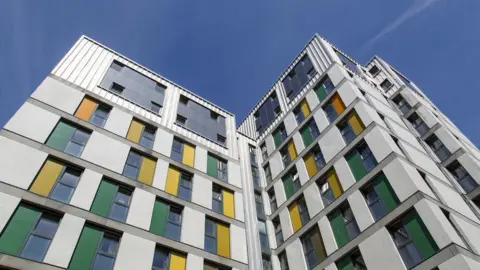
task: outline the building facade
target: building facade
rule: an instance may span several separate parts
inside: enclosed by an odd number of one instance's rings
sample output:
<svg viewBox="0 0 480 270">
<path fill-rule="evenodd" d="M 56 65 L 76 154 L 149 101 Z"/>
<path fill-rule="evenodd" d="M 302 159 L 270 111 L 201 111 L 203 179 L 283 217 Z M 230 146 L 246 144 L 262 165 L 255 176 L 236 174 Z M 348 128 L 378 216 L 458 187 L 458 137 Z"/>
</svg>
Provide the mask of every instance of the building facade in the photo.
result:
<svg viewBox="0 0 480 270">
<path fill-rule="evenodd" d="M 480 151 L 424 94 L 417 86 L 379 57 L 375 57 L 365 66 L 358 64 L 320 36 L 315 35 L 237 128 L 234 114 L 225 110 L 83 35 L 9 121 L 0 132 L 0 261 L 0 269 L 132 269 L 208 270 L 219 269 L 283 270 L 324 269 L 331 270 L 480 269 Z"/>
</svg>

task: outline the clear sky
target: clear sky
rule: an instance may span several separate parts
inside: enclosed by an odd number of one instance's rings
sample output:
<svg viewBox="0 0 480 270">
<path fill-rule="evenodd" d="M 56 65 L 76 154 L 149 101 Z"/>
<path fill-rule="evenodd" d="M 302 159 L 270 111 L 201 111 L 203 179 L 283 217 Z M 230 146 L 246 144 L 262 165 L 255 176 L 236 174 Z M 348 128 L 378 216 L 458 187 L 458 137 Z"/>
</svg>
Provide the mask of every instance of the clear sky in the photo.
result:
<svg viewBox="0 0 480 270">
<path fill-rule="evenodd" d="M 294 0 L 161 0 L 141 1 L 125 0 L 40 1 L 0 0 L 0 126 L 8 120 L 79 37 L 85 34 L 237 115 L 237 122 L 241 121 L 313 35 L 319 33 L 363 65 L 375 54 L 386 60 L 417 84 L 432 100 L 476 145 L 480 145 L 480 97 L 477 65 L 480 61 L 480 0 L 316 0 L 312 1 Z"/>
</svg>

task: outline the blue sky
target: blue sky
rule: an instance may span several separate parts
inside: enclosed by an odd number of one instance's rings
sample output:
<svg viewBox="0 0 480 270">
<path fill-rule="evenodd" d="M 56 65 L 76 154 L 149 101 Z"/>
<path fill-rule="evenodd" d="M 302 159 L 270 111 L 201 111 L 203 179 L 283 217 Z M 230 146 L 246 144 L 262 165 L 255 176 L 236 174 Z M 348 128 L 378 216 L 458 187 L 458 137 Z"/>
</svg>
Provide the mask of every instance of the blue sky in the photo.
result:
<svg viewBox="0 0 480 270">
<path fill-rule="evenodd" d="M 432 100 L 475 144 L 480 145 L 480 128 L 478 106 L 480 95 L 476 66 L 480 59 L 480 0 L 365 0 L 306 1 L 298 0 L 225 1 L 216 0 L 86 1 L 13 1 L 2 0 L 0 6 L 0 126 L 7 121 L 79 37 L 82 33 L 87 35 L 236 114 L 238 123 L 242 120 L 314 33 L 319 33 L 363 65 L 376 53 L 414 81 Z"/>
</svg>

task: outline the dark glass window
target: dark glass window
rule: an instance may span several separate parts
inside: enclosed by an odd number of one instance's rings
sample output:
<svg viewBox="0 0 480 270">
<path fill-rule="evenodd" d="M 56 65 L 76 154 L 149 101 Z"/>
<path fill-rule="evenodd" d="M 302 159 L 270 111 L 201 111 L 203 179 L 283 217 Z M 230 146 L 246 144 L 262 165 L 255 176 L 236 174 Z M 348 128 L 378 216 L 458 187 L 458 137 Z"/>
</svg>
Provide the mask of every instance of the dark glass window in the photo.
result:
<svg viewBox="0 0 480 270">
<path fill-rule="evenodd" d="M 373 66 L 369 69 L 369 73 L 374 77 L 375 77 L 380 73 L 380 69 L 375 65 Z"/>
<path fill-rule="evenodd" d="M 37 261 L 42 261 L 57 230 L 60 219 L 57 217 L 47 214 L 43 213 L 39 219 L 35 227 L 30 233 L 27 238 L 27 240 L 21 252 L 20 253 L 20 257 Z"/>
<path fill-rule="evenodd" d="M 468 193 L 475 189 L 478 185 L 477 183 L 461 164 L 457 161 L 447 167 L 448 171 L 452 174 L 457 181 L 464 190 L 464 191 Z"/>
<path fill-rule="evenodd" d="M 69 202 L 78 183 L 81 173 L 79 170 L 67 167 L 63 172 L 61 177 L 57 181 L 54 186 L 51 192 L 50 198 L 65 203 Z"/>
<path fill-rule="evenodd" d="M 109 218 L 122 222 L 125 222 L 127 217 L 131 196 L 131 191 L 120 188 L 117 192 L 110 210 Z"/>
<path fill-rule="evenodd" d="M 96 251 L 96 254 L 92 269 L 93 270 L 108 270 L 113 269 L 115 259 L 118 248 L 118 244 L 119 240 L 115 235 L 104 234 L 99 246 Z"/>
<path fill-rule="evenodd" d="M 391 80 L 385 79 L 380 85 L 385 92 L 388 92 L 393 86 L 393 84 L 389 81 Z"/>
</svg>

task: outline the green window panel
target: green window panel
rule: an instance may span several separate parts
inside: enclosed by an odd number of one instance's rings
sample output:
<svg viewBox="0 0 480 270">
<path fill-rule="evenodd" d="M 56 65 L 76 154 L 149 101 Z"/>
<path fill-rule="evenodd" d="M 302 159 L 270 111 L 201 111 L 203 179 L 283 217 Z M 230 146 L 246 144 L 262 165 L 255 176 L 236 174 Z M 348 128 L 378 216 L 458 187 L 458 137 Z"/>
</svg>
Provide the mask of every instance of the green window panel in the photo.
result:
<svg viewBox="0 0 480 270">
<path fill-rule="evenodd" d="M 295 191 L 294 188 L 293 182 L 291 177 L 290 175 L 285 177 L 283 177 L 285 178 L 281 180 L 283 180 L 284 188 L 287 200 L 293 195 Z"/>
<path fill-rule="evenodd" d="M 347 161 L 356 181 L 358 181 L 364 177 L 367 173 L 367 172 L 364 165 L 360 155 L 357 151 L 353 151 L 355 152 L 349 154 L 346 158 Z"/>
<path fill-rule="evenodd" d="M 208 155 L 207 158 L 207 175 L 212 176 L 212 177 L 217 178 L 218 174 L 217 167 L 217 162 L 218 162 L 216 158 L 210 155 Z"/>
<path fill-rule="evenodd" d="M 96 250 L 103 233 L 103 231 L 93 226 L 86 224 L 83 229 L 76 247 L 68 268 L 70 270 L 81 270 L 90 269 L 93 261 L 96 254 Z"/>
<path fill-rule="evenodd" d="M 403 219 L 404 224 L 405 228 L 410 236 L 417 249 L 422 257 L 422 259 L 426 259 L 430 257 L 438 251 L 438 247 L 429 232 L 418 214 L 414 211 L 409 211 Z"/>
<path fill-rule="evenodd" d="M 105 217 L 109 217 L 109 211 L 118 189 L 118 186 L 108 181 L 102 180 L 99 187 L 90 211 L 94 213 Z"/>
<path fill-rule="evenodd" d="M 159 200 L 156 200 L 155 203 L 152 216 L 150 227 L 150 232 L 163 236 L 165 232 L 166 221 L 168 214 L 168 209 L 169 209 L 167 204 Z"/>
<path fill-rule="evenodd" d="M 63 152 L 66 147 L 69 140 L 73 134 L 75 130 L 73 127 L 63 122 L 59 122 L 53 132 L 48 139 L 46 144 L 51 147 L 56 149 Z"/>
<path fill-rule="evenodd" d="M 308 122 L 307 125 L 302 128 L 300 132 L 301 133 L 304 144 L 306 147 L 310 145 L 313 141 L 313 140 L 312 136 L 310 132 Z"/>
<path fill-rule="evenodd" d="M 355 269 L 350 257 L 351 256 L 347 256 L 341 259 L 342 260 L 337 261 L 336 265 L 338 270 L 353 270 Z"/>
<path fill-rule="evenodd" d="M 42 214 L 34 208 L 26 205 L 19 205 L 5 229 L 0 237 L 0 253 L 4 253 L 12 255 L 17 255 L 21 250 L 31 230 L 36 223 L 40 214 Z"/>
<path fill-rule="evenodd" d="M 342 247 L 343 246 L 350 241 L 348 233 L 345 226 L 343 217 L 341 213 L 342 212 L 338 210 L 329 216 L 329 218 L 330 222 L 334 236 L 336 240 L 338 247 Z"/>
<path fill-rule="evenodd" d="M 326 97 L 327 95 L 326 90 L 323 84 L 320 85 L 320 86 L 315 89 L 315 92 L 319 100 L 319 101 L 323 101 Z"/>
<path fill-rule="evenodd" d="M 276 131 L 275 131 L 273 135 L 275 146 L 278 147 L 280 146 L 282 142 L 281 135 L 279 130 L 278 130 Z"/>
<path fill-rule="evenodd" d="M 376 177 L 375 189 L 386 208 L 387 212 L 390 212 L 398 206 L 399 202 L 399 201 L 395 193 L 390 185 L 386 176 L 382 174 Z"/>
</svg>

